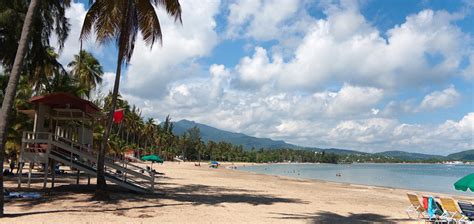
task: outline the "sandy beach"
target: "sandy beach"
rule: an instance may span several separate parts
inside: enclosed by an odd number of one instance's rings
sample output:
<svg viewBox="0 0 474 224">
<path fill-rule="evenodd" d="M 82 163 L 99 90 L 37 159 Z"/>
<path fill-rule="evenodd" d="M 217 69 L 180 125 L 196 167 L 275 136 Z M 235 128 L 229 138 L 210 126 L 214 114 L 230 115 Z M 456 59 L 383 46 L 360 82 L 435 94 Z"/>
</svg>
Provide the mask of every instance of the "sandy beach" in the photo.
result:
<svg viewBox="0 0 474 224">
<path fill-rule="evenodd" d="M 32 200 L 24 200 L 18 199 L 7 202 L 6 209 L 7 217 L 1 219 L 0 223 L 172 223 L 374 223 L 417 223 L 409 219 L 404 210 L 409 205 L 406 195 L 407 190 L 336 183 L 257 174 L 237 170 L 227 169 L 223 166 L 217 169 L 208 168 L 204 163 L 200 166 L 196 166 L 192 163 L 179 163 L 167 162 L 163 165 L 155 165 L 156 170 L 166 174 L 158 178 L 156 194 L 137 194 L 129 192 L 113 184 L 109 184 L 112 200 L 108 202 L 98 202 L 90 200 L 93 194 L 94 185 L 87 186 L 87 177 L 82 177 L 80 185 L 75 185 L 75 175 L 64 174 L 57 178 L 55 188 L 40 199 Z M 41 180 L 38 175 L 33 183 L 31 191 L 41 190 Z M 6 186 L 14 191 L 16 186 L 16 178 L 6 179 Z M 29 191 L 25 188 L 21 191 Z"/>
</svg>

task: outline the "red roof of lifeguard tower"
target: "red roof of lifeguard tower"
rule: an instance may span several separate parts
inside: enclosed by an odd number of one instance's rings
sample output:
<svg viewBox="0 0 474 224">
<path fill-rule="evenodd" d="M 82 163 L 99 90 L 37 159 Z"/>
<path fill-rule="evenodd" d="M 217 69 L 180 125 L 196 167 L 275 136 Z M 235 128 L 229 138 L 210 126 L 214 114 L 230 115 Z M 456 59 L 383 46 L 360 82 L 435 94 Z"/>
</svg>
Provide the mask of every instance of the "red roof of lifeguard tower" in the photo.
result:
<svg viewBox="0 0 474 224">
<path fill-rule="evenodd" d="M 68 93 L 59 92 L 41 96 L 35 96 L 27 100 L 31 103 L 42 103 L 47 105 L 53 108 L 59 108 L 78 109 L 88 114 L 95 114 L 100 112 L 100 108 L 91 102 L 80 98 Z"/>
</svg>

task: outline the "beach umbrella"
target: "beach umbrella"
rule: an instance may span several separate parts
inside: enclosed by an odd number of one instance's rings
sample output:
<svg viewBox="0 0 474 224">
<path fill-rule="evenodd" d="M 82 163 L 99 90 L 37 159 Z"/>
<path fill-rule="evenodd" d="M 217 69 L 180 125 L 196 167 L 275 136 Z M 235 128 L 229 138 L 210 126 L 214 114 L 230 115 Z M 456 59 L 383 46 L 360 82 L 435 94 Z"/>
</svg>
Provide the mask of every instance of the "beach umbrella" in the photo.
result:
<svg viewBox="0 0 474 224">
<path fill-rule="evenodd" d="M 149 161 L 153 162 L 162 163 L 164 162 L 163 159 L 162 159 L 157 155 L 152 154 L 150 155 L 146 155 L 141 157 L 141 160 L 145 161 Z"/>
<path fill-rule="evenodd" d="M 211 161 L 209 162 L 210 166 L 210 167 L 217 168 L 219 165 L 220 164 L 216 161 Z"/>
<path fill-rule="evenodd" d="M 146 155 L 141 157 L 141 160 L 146 161 L 151 161 L 152 163 L 151 167 L 153 164 L 153 163 L 157 162 L 158 163 L 162 163 L 164 162 L 163 159 L 162 159 L 157 155 L 152 154 L 150 155 Z"/>
<path fill-rule="evenodd" d="M 454 184 L 455 189 L 458 190 L 467 191 L 469 188 L 472 192 L 474 189 L 474 173 L 472 173 L 460 179 L 455 183 Z"/>
</svg>

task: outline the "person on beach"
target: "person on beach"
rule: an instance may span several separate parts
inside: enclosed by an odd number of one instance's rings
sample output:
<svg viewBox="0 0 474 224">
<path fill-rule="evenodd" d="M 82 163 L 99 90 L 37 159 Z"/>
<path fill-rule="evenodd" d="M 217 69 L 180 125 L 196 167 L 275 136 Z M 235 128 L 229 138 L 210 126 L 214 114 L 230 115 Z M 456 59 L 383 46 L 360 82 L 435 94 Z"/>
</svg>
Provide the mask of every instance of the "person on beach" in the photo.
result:
<svg viewBox="0 0 474 224">
<path fill-rule="evenodd" d="M 24 162 L 22 162 L 18 161 L 18 167 L 16 173 L 17 175 L 22 168 L 23 168 L 24 164 Z"/>
<path fill-rule="evenodd" d="M 15 166 L 15 161 L 12 159 L 14 158 L 10 159 L 10 165 L 9 163 L 11 173 L 13 173 Z"/>
</svg>

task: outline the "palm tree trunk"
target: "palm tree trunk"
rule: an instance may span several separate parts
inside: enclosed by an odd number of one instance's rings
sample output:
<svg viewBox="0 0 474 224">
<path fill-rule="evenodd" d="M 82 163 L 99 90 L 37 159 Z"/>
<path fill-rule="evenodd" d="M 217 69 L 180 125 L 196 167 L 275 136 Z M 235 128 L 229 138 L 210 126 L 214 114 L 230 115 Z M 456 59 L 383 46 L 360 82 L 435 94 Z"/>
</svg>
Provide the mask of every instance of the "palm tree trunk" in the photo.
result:
<svg viewBox="0 0 474 224">
<path fill-rule="evenodd" d="M 147 146 L 147 141 L 145 139 L 145 143 L 144 150 L 146 150 Z"/>
<path fill-rule="evenodd" d="M 108 113 L 106 126 L 103 137 L 98 157 L 97 168 L 97 186 L 96 191 L 94 197 L 99 200 L 108 200 L 109 197 L 106 191 L 107 186 L 106 184 L 104 168 L 105 163 L 105 155 L 107 148 L 108 140 L 112 126 L 113 121 L 113 117 L 116 107 L 120 82 L 121 72 L 123 62 L 124 52 L 124 45 L 123 43 L 125 39 L 124 35 L 126 35 L 125 32 L 121 32 L 119 37 L 118 44 L 119 47 L 117 59 L 116 73 L 114 85 L 110 110 Z M 125 27 L 125 18 L 122 18 L 122 28 Z M 132 2 L 128 1 L 123 4 L 129 4 Z M 126 11 L 123 15 L 127 15 Z"/>
<path fill-rule="evenodd" d="M 108 195 L 106 192 L 107 185 L 106 184 L 104 167 L 105 163 L 105 154 L 107 150 L 109 136 L 112 128 L 113 121 L 113 117 L 115 110 L 117 101 L 120 82 L 121 73 L 123 57 L 121 55 L 124 50 L 119 47 L 118 57 L 117 62 L 116 73 L 113 91 L 112 96 L 111 106 L 107 117 L 106 126 L 100 148 L 97 161 L 97 187 L 95 195 L 95 198 L 99 200 L 104 200 L 108 199 Z"/>
<path fill-rule="evenodd" d="M 129 142 L 129 136 L 130 130 L 127 129 L 126 139 L 126 143 L 128 146 Z"/>
<path fill-rule="evenodd" d="M 0 167 L 0 189 L 2 196 L 0 196 L 0 218 L 4 213 L 3 178 L 3 166 L 5 150 L 5 146 L 7 135 L 8 125 L 9 125 L 8 121 L 11 114 L 17 87 L 20 76 L 24 58 L 28 47 L 28 41 L 34 17 L 38 8 L 40 0 L 31 0 L 24 22 L 20 39 L 13 66 L 9 79 L 8 86 L 7 86 L 2 105 L 0 117 L 0 161 L 2 165 Z"/>
<path fill-rule="evenodd" d="M 107 185 L 106 186 L 105 174 L 104 170 L 105 154 L 107 149 L 108 141 L 113 122 L 113 117 L 116 105 L 117 100 L 121 74 L 122 64 L 122 58 L 120 55 L 120 49 L 117 63 L 116 74 L 112 96 L 112 100 L 110 110 L 107 117 L 106 126 L 100 148 L 97 161 L 97 187 L 96 191 L 95 198 L 100 200 L 109 198 L 105 192 Z"/>
</svg>

